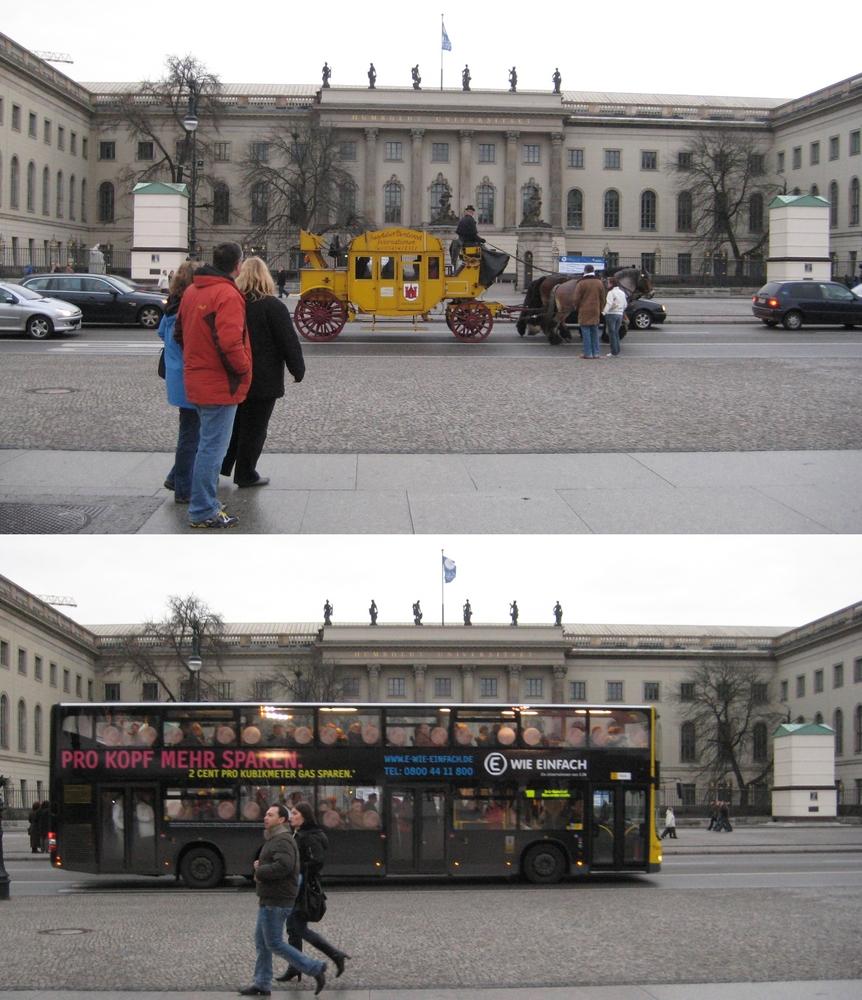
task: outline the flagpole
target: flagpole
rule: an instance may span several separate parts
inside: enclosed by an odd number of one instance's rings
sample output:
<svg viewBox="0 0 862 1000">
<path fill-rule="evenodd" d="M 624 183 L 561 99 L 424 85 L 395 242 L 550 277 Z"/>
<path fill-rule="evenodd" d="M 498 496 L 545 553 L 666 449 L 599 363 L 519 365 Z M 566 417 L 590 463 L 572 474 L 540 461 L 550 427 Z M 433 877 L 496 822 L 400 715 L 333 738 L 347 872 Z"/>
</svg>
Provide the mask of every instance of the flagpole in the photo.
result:
<svg viewBox="0 0 862 1000">
<path fill-rule="evenodd" d="M 441 12 L 441 56 L 440 79 L 440 90 L 443 91 L 443 55 L 444 51 L 442 43 L 443 34 L 444 26 L 444 14 Z M 441 565 L 442 567 L 442 560 Z"/>
<path fill-rule="evenodd" d="M 445 627 L 445 605 L 444 590 L 445 582 L 444 557 L 444 551 L 441 547 L 441 561 L 440 565 L 441 569 L 441 625 Z"/>
</svg>

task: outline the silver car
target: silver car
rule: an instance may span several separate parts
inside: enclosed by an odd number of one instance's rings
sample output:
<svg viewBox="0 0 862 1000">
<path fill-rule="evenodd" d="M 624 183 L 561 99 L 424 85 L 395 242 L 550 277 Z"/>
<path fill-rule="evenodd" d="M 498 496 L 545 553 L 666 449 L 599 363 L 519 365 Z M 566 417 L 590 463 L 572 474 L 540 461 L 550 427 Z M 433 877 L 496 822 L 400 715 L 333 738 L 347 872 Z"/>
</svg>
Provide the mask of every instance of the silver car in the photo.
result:
<svg viewBox="0 0 862 1000">
<path fill-rule="evenodd" d="M 25 332 L 29 337 L 39 340 L 47 339 L 55 332 L 73 332 L 80 329 L 82 320 L 81 310 L 76 306 L 60 299 L 43 297 L 39 292 L 14 283 L 2 282 L 0 286 L 0 333 L 17 332 Z"/>
</svg>

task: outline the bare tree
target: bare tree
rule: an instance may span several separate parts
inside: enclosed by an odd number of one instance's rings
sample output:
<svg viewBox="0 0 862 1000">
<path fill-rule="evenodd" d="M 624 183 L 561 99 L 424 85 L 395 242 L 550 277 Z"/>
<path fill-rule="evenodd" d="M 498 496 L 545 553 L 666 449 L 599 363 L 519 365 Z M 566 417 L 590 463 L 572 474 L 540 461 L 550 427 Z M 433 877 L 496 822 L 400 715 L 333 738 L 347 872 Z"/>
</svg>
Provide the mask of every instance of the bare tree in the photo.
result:
<svg viewBox="0 0 862 1000">
<path fill-rule="evenodd" d="M 728 251 L 735 262 L 735 274 L 744 275 L 746 260 L 760 253 L 768 238 L 766 207 L 769 199 L 779 190 L 779 185 L 769 181 L 765 168 L 765 151 L 761 140 L 756 133 L 729 127 L 702 130 L 694 134 L 671 168 L 677 175 L 677 194 L 687 199 L 685 209 L 680 209 L 679 225 L 692 229 L 694 246 L 700 247 L 708 259 Z"/>
<path fill-rule="evenodd" d="M 281 693 L 284 700 L 300 702 L 335 702 L 343 700 L 344 688 L 335 665 L 321 663 L 318 658 L 305 665 L 278 669 L 272 672 L 266 679 L 271 683 L 274 690 Z"/>
<path fill-rule="evenodd" d="M 189 657 L 196 654 L 203 660 L 199 678 L 202 695 L 212 692 L 217 675 L 222 672 L 222 661 L 225 648 L 223 618 L 195 596 L 172 596 L 168 598 L 166 616 L 158 621 L 149 620 L 143 623 L 139 630 L 122 638 L 119 643 L 106 650 L 100 661 L 100 668 L 107 676 L 129 669 L 135 682 L 154 682 L 167 701 L 180 700 L 180 682 L 190 680 Z"/>
<path fill-rule="evenodd" d="M 717 659 L 701 663 L 681 685 L 678 697 L 682 718 L 694 725 L 695 755 L 700 765 L 699 772 L 715 786 L 726 784 L 730 775 L 735 782 L 743 805 L 747 803 L 749 787 L 761 783 L 772 767 L 772 758 L 756 762 L 751 761 L 755 727 L 760 723 L 766 724 L 768 733 L 784 716 L 771 708 L 768 693 L 768 677 L 753 664 L 729 659 Z"/>
</svg>

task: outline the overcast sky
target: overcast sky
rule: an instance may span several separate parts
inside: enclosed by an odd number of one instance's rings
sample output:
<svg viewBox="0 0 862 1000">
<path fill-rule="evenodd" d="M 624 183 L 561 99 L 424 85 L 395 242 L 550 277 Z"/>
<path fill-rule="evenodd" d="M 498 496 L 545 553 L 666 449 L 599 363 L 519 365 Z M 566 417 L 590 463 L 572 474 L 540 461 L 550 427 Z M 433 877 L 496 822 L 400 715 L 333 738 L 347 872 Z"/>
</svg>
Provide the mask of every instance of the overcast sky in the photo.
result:
<svg viewBox="0 0 862 1000">
<path fill-rule="evenodd" d="M 559 65 L 566 89 L 780 97 L 795 98 L 861 72 L 857 44 L 840 44 L 840 26 L 825 13 L 770 0 L 699 5 L 686 0 L 655 0 L 651 4 L 622 0 L 609 7 L 586 4 L 462 3 L 436 7 L 419 4 L 365 4 L 350 0 L 326 0 L 316 3 L 262 4 L 254 8 L 218 0 L 200 4 L 125 4 L 110 0 L 30 0 L 26 3 L 3 0 L 0 30 L 30 49 L 69 52 L 75 63 L 57 67 L 78 81 L 118 81 L 160 77 L 166 55 L 193 53 L 226 82 L 320 83 L 320 68 L 327 59 L 333 70 L 332 85 L 366 85 L 369 61 L 376 63 L 379 86 L 410 86 L 410 68 L 418 62 L 425 87 L 440 87 L 441 11 L 453 49 L 444 55 L 445 85 L 458 87 L 463 64 L 470 64 L 474 89 L 508 89 L 508 68 L 517 66 L 520 89 L 550 89 L 553 70 Z M 846 21 L 852 36 L 855 18 Z"/>
<path fill-rule="evenodd" d="M 381 622 L 409 622 L 412 602 L 420 598 L 427 624 L 441 620 L 441 548 L 457 563 L 456 579 L 445 587 L 447 622 L 459 622 L 462 603 L 469 596 L 477 622 L 507 622 L 509 602 L 517 600 L 523 622 L 551 622 L 554 601 L 561 600 L 565 623 L 707 624 L 796 626 L 861 600 L 862 536 L 589 536 L 318 536 L 227 536 L 211 537 L 0 536 L 0 572 L 32 593 L 74 597 L 78 607 L 58 609 L 84 624 L 126 623 L 163 616 L 167 595 L 194 593 L 231 622 L 320 622 L 325 598 L 335 606 L 335 621 L 366 621 L 371 597 L 379 604 Z"/>
</svg>

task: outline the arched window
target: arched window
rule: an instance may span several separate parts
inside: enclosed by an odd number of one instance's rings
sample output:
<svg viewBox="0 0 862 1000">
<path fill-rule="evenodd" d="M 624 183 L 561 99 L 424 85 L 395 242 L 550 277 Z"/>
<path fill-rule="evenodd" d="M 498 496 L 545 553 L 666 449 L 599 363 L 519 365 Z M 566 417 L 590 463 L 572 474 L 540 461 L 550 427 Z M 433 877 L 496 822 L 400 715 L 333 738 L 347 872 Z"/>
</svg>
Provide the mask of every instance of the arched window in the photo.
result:
<svg viewBox="0 0 862 1000">
<path fill-rule="evenodd" d="M 0 696 L 0 748 L 5 749 L 9 749 L 9 704 L 7 696 L 4 694 Z"/>
<path fill-rule="evenodd" d="M 680 232 L 691 232 L 693 228 L 693 201 L 691 192 L 687 191 L 682 191 L 677 196 L 677 216 L 676 229 Z"/>
<path fill-rule="evenodd" d="M 748 227 L 750 233 L 762 233 L 764 226 L 764 202 L 762 193 L 753 193 L 749 199 L 748 210 Z"/>
<path fill-rule="evenodd" d="M 620 226 L 620 196 L 618 191 L 614 189 L 607 190 L 603 197 L 603 228 L 608 229 L 618 229 Z"/>
<path fill-rule="evenodd" d="M 857 705 L 854 714 L 854 753 L 862 753 L 862 705 Z"/>
<path fill-rule="evenodd" d="M 476 190 L 478 223 L 488 225 L 494 225 L 495 209 L 495 187 L 486 179 L 478 186 Z"/>
<path fill-rule="evenodd" d="M 843 711 L 839 708 L 833 713 L 833 727 L 835 735 L 835 755 L 839 756 L 843 755 Z"/>
<path fill-rule="evenodd" d="M 80 204 L 81 208 L 81 223 L 87 223 L 87 184 L 86 179 L 82 179 L 81 184 L 81 200 Z"/>
<path fill-rule="evenodd" d="M 46 216 L 50 215 L 50 172 L 47 166 L 43 169 L 42 176 L 42 214 Z"/>
<path fill-rule="evenodd" d="M 105 181 L 100 184 L 98 191 L 98 221 L 102 223 L 114 222 L 115 201 L 114 192 L 114 186 L 111 182 Z"/>
<path fill-rule="evenodd" d="M 230 191 L 228 185 L 223 182 L 216 182 L 213 188 L 213 225 L 225 225 L 229 224 L 230 218 Z"/>
<path fill-rule="evenodd" d="M 76 218 L 76 179 L 74 174 L 70 176 L 69 185 L 69 219 L 74 222 Z"/>
<path fill-rule="evenodd" d="M 860 183 L 858 177 L 852 177 L 849 189 L 849 216 L 848 221 L 850 226 L 858 226 L 860 222 Z"/>
<path fill-rule="evenodd" d="M 268 187 L 267 183 L 263 181 L 259 181 L 252 186 L 251 191 L 251 222 L 255 224 L 265 224 L 268 219 Z"/>
<path fill-rule="evenodd" d="M 40 755 L 43 753 L 43 716 L 41 706 L 37 705 L 34 710 L 34 753 Z"/>
<path fill-rule="evenodd" d="M 697 761 L 696 732 L 694 721 L 687 721 L 682 723 L 680 730 L 680 760 L 683 764 Z"/>
<path fill-rule="evenodd" d="M 356 184 L 351 180 L 346 180 L 339 185 L 338 193 L 337 220 L 338 224 L 344 226 L 349 226 L 355 221 L 357 213 L 356 207 L 358 190 Z"/>
<path fill-rule="evenodd" d="M 394 177 L 384 185 L 383 193 L 384 197 L 384 222 L 400 224 L 402 220 L 402 202 L 403 188 L 400 182 Z"/>
<path fill-rule="evenodd" d="M 815 724 L 822 725 L 823 721 L 823 715 L 820 711 L 816 712 L 813 720 Z"/>
<path fill-rule="evenodd" d="M 567 207 L 566 224 L 568 228 L 577 229 L 582 229 L 584 224 L 583 213 L 583 192 L 578 188 L 569 190 L 567 197 Z"/>
<path fill-rule="evenodd" d="M 813 196 L 819 196 L 819 189 L 818 184 L 814 183 L 811 185 L 810 194 Z"/>
<path fill-rule="evenodd" d="M 35 212 L 35 200 L 36 170 L 35 163 L 31 160 L 28 165 L 27 173 L 26 203 L 28 212 Z"/>
<path fill-rule="evenodd" d="M 767 759 L 767 727 L 765 722 L 756 722 L 753 728 L 752 755 L 754 762 L 765 762 Z"/>
<path fill-rule="evenodd" d="M 18 703 L 18 733 L 17 746 L 18 752 L 26 752 L 27 748 L 27 720 L 26 703 L 22 698 Z"/>
<path fill-rule="evenodd" d="M 833 181 L 829 187 L 829 195 L 830 209 L 829 222 L 830 228 L 837 227 L 838 223 L 839 194 L 837 182 Z"/>
<path fill-rule="evenodd" d="M 57 171 L 56 180 L 56 214 L 57 218 L 62 218 L 64 214 L 64 179 L 62 171 Z"/>
<path fill-rule="evenodd" d="M 19 171 L 19 161 L 17 156 L 13 156 L 10 165 L 10 207 L 14 209 L 19 209 L 19 186 L 20 182 Z"/>
<path fill-rule="evenodd" d="M 640 229 L 654 231 L 657 227 L 657 196 L 655 192 L 651 190 L 646 190 L 641 194 L 640 203 Z"/>
</svg>

